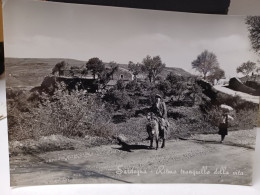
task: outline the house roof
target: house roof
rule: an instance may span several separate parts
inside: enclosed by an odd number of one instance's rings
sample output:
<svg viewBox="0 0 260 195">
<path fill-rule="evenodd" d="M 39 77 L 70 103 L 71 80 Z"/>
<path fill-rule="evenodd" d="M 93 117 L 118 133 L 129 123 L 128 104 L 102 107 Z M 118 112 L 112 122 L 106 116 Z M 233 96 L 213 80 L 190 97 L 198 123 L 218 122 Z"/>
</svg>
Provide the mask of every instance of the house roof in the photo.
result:
<svg viewBox="0 0 260 195">
<path fill-rule="evenodd" d="M 116 85 L 117 81 L 118 80 L 110 80 L 107 84 L 107 86 L 112 86 Z"/>
<path fill-rule="evenodd" d="M 127 69 L 121 67 L 117 68 L 120 70 L 118 71 L 126 72 L 132 75 L 132 73 Z"/>
</svg>

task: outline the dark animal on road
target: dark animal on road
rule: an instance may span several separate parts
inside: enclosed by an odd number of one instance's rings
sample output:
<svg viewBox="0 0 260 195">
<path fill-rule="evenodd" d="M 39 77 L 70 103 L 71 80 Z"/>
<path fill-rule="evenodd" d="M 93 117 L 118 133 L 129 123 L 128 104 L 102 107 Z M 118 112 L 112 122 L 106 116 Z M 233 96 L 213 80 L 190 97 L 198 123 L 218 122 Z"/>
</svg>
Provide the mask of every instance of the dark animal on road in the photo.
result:
<svg viewBox="0 0 260 195">
<path fill-rule="evenodd" d="M 150 148 L 153 148 L 153 141 L 155 138 L 156 144 L 156 151 L 158 148 L 159 140 L 161 137 L 163 141 L 162 144 L 161 148 L 164 148 L 165 146 L 165 128 L 167 127 L 163 127 L 163 130 L 162 128 L 160 133 L 159 124 L 159 119 L 153 114 L 155 113 L 148 113 L 147 117 L 148 121 L 148 124 L 146 125 L 146 129 L 149 136 L 150 142 Z"/>
</svg>

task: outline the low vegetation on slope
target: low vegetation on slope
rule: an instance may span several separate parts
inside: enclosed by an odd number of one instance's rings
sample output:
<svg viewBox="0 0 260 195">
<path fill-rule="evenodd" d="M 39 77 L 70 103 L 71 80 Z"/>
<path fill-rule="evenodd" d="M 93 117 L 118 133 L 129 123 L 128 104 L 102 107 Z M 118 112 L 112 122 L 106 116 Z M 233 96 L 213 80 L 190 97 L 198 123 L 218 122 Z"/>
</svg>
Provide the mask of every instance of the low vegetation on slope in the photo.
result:
<svg viewBox="0 0 260 195">
<path fill-rule="evenodd" d="M 155 94 L 161 94 L 167 106 L 170 125 L 168 140 L 180 137 L 186 137 L 195 134 L 204 134 L 217 133 L 221 112 L 219 105 L 224 104 L 231 106 L 235 110 L 232 114 L 234 118 L 231 124 L 230 130 L 246 129 L 250 129 L 256 126 L 259 105 L 242 100 L 236 96 L 234 97 L 215 91 L 210 84 L 188 73 L 181 75 L 169 70 L 169 73 L 155 82 L 151 82 L 147 80 L 136 80 L 125 82 L 118 80 L 116 85 L 102 92 L 90 93 L 83 89 L 71 89 L 71 85 L 65 83 L 58 79 L 53 79 L 44 86 L 56 86 L 50 95 L 47 91 L 37 90 L 31 91 L 23 89 L 11 88 L 7 89 L 8 113 L 9 137 L 11 146 L 17 145 L 24 140 L 34 140 L 42 141 L 42 137 L 59 136 L 64 137 L 64 144 L 61 144 L 62 139 L 58 139 L 59 145 L 56 149 L 61 149 L 76 148 L 67 143 L 68 139 L 75 140 L 80 140 L 87 143 L 84 147 L 94 145 L 98 145 L 112 143 L 114 137 L 120 134 L 124 134 L 128 138 L 129 142 L 137 142 L 141 141 L 147 137 L 145 126 L 147 122 L 146 116 L 154 102 Z M 44 151 L 51 149 L 38 144 L 37 148 Z M 93 140 L 95 137 L 95 141 L 88 142 L 87 140 Z"/>
</svg>

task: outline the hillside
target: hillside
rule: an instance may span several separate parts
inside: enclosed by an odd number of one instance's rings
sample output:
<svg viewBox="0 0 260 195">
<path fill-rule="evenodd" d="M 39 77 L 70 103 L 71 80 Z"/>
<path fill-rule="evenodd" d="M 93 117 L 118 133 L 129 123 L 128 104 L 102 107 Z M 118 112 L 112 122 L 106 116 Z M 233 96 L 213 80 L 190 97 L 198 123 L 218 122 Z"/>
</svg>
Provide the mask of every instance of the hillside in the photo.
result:
<svg viewBox="0 0 260 195">
<path fill-rule="evenodd" d="M 45 77 L 51 73 L 52 69 L 58 62 L 65 61 L 72 66 L 76 66 L 80 67 L 84 66 L 86 62 L 72 59 L 52 58 L 48 59 L 38 58 L 6 58 L 6 63 L 5 61 L 6 69 L 7 87 L 24 88 L 30 89 L 41 84 Z M 187 72 L 180 68 L 166 67 L 161 74 L 162 77 L 166 77 L 170 72 L 172 72 L 177 75 L 181 75 L 185 77 L 187 76 L 191 76 L 191 74 Z M 119 64 L 120 67 L 127 69 L 127 64 Z M 104 63 L 107 65 L 109 63 Z"/>
<path fill-rule="evenodd" d="M 45 76 L 51 73 L 53 67 L 59 62 L 64 60 L 70 64 L 77 66 L 81 66 L 85 64 L 83 63 L 85 62 L 71 59 L 50 58 L 52 59 L 26 58 L 27 59 L 21 58 L 6 58 L 5 62 L 6 70 L 6 81 L 7 79 L 6 86 L 8 87 L 27 88 L 31 88 L 37 86 L 39 86 L 42 82 Z"/>
</svg>

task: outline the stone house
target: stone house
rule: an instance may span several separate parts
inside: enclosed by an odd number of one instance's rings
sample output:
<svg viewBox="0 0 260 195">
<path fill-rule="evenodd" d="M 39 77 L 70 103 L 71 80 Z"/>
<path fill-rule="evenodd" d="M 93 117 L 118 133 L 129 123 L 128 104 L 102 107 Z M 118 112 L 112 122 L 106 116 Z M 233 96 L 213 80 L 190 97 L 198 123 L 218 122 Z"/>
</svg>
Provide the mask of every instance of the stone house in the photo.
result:
<svg viewBox="0 0 260 195">
<path fill-rule="evenodd" d="M 133 74 L 128 70 L 124 68 L 119 67 L 117 71 L 112 75 L 112 80 L 120 80 L 129 81 L 133 80 Z"/>
</svg>

